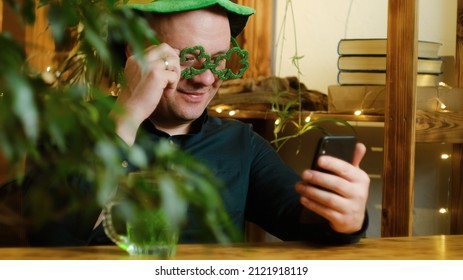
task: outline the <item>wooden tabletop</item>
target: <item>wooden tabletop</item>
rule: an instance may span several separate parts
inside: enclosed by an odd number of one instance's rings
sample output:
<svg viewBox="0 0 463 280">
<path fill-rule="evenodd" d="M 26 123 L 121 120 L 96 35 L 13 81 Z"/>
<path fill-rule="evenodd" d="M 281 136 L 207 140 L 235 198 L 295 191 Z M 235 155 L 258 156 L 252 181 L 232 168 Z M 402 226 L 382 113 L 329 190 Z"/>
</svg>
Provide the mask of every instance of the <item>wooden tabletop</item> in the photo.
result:
<svg viewBox="0 0 463 280">
<path fill-rule="evenodd" d="M 323 246 L 297 242 L 280 242 L 232 245 L 225 245 L 185 244 L 178 245 L 177 252 L 175 259 L 184 260 L 202 260 L 206 259 L 217 260 L 231 259 L 238 260 L 340 260 L 348 259 L 353 260 L 372 260 L 395 259 L 402 260 L 411 259 L 422 260 L 429 259 L 433 260 L 448 259 L 463 259 L 463 235 L 436 235 L 436 236 L 380 238 L 366 238 L 355 244 L 340 246 Z M 107 259 L 111 260 L 124 259 L 138 259 L 130 256 L 121 249 L 115 246 L 90 246 L 86 247 L 31 248 L 0 248 L 0 259 L 25 260 L 34 260 L 38 259 L 51 260 L 71 259 L 88 260 Z"/>
</svg>

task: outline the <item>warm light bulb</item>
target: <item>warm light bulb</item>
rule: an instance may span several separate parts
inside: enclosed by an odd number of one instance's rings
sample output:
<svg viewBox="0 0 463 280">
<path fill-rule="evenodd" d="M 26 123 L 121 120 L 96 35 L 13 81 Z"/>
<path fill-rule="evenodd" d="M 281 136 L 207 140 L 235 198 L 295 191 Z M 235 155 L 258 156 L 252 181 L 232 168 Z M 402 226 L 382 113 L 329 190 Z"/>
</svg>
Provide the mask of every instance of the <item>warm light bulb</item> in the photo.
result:
<svg viewBox="0 0 463 280">
<path fill-rule="evenodd" d="M 452 87 L 448 85 L 444 82 L 440 82 L 437 84 L 441 87 L 444 87 L 450 89 L 452 89 Z"/>
<path fill-rule="evenodd" d="M 445 110 L 446 108 L 446 106 L 444 102 L 441 101 L 443 100 L 440 100 L 437 96 L 436 99 L 438 102 L 441 110 Z"/>
<path fill-rule="evenodd" d="M 440 208 L 439 211 L 440 214 L 444 214 L 447 213 L 447 209 L 443 208 Z"/>
<path fill-rule="evenodd" d="M 218 113 L 222 113 L 223 111 L 224 110 L 220 107 L 217 107 L 215 111 Z"/>
<path fill-rule="evenodd" d="M 311 116 L 307 116 L 305 119 L 305 122 L 308 123 L 311 121 Z"/>
<path fill-rule="evenodd" d="M 354 113 L 354 115 L 359 116 L 363 113 L 362 112 L 361 110 L 356 110 Z"/>
<path fill-rule="evenodd" d="M 234 116 L 236 113 L 237 112 L 233 110 L 229 112 L 230 117 L 231 116 Z"/>
<path fill-rule="evenodd" d="M 46 72 L 51 72 L 51 68 L 52 70 L 51 66 L 47 66 L 49 67 L 46 67 Z"/>
<path fill-rule="evenodd" d="M 275 120 L 275 125 L 279 125 L 281 121 L 281 119 L 279 118 Z"/>
<path fill-rule="evenodd" d="M 441 159 L 445 159 L 443 160 L 450 158 L 450 155 L 448 154 L 443 153 L 442 155 L 441 153 Z"/>
</svg>

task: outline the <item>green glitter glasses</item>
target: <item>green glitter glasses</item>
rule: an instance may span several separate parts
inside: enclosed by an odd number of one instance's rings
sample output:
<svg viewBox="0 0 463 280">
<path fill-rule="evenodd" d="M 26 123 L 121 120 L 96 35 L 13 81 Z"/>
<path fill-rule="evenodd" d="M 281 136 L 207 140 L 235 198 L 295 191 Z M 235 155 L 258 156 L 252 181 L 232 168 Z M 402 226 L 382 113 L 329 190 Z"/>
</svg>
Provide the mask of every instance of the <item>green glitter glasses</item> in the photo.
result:
<svg viewBox="0 0 463 280">
<path fill-rule="evenodd" d="M 240 48 L 236 41 L 232 36 L 231 40 L 233 47 L 229 49 L 226 53 L 213 57 L 206 53 L 203 47 L 198 45 L 198 46 L 184 48 L 180 53 L 180 65 L 186 68 L 181 72 L 181 76 L 186 79 L 190 79 L 196 75 L 204 73 L 206 70 L 210 69 L 213 74 L 217 75 L 219 79 L 224 80 L 241 78 L 246 70 L 249 68 L 248 56 L 248 52 Z M 241 67 L 236 71 L 226 67 L 227 62 L 234 56 L 237 56 Z"/>
</svg>

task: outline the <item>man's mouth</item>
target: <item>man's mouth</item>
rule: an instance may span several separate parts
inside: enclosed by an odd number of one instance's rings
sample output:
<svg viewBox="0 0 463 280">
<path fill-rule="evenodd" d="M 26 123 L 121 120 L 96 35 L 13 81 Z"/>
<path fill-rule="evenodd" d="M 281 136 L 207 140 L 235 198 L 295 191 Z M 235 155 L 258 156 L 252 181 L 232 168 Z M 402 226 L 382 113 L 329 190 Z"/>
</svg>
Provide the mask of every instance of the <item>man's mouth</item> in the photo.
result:
<svg viewBox="0 0 463 280">
<path fill-rule="evenodd" d="M 206 94 L 205 92 L 193 91 L 179 91 L 184 97 L 186 99 L 191 102 L 198 102 L 203 100 L 203 99 Z"/>
</svg>

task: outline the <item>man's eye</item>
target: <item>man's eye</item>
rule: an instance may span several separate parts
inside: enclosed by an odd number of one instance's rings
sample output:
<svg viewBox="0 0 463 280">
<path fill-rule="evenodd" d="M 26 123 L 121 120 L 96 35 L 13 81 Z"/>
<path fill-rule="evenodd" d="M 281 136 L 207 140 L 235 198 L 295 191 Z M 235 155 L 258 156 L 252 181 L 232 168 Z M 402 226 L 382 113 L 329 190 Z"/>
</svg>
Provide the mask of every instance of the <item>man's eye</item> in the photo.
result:
<svg viewBox="0 0 463 280">
<path fill-rule="evenodd" d="M 226 65 L 226 61 L 227 62 L 225 58 L 218 58 L 216 57 L 211 60 L 211 63 L 216 64 L 217 69 L 219 70 L 223 69 Z"/>
<path fill-rule="evenodd" d="M 184 57 L 184 61 L 181 62 L 182 65 L 186 67 L 192 67 L 196 65 L 197 61 L 196 57 L 192 55 L 188 55 Z"/>
<path fill-rule="evenodd" d="M 194 61 L 197 59 L 193 56 L 186 56 L 185 59 L 185 61 Z"/>
</svg>

